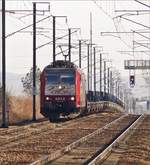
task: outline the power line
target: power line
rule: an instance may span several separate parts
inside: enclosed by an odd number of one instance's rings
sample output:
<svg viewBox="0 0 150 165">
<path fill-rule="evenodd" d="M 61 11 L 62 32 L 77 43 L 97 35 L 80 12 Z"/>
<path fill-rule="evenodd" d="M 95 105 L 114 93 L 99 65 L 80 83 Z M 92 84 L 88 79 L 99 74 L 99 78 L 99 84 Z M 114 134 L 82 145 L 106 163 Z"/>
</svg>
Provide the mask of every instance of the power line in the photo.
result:
<svg viewBox="0 0 150 165">
<path fill-rule="evenodd" d="M 92 0 L 95 5 L 106 15 L 110 18 L 112 19 L 111 15 L 109 15 L 99 4 L 98 5 L 96 0 Z"/>
<path fill-rule="evenodd" d="M 7 38 L 14 35 L 15 34 L 21 31 L 33 26 L 33 24 L 31 24 L 18 30 L 14 32 L 7 35 L 6 34 L 6 38 Z M 36 24 L 45 20 L 53 16 L 51 15 L 49 16 L 48 16 L 44 18 L 37 21 L 36 20 Z"/>
<path fill-rule="evenodd" d="M 149 8 L 150 8 L 150 6 L 138 0 L 134 0 L 134 1 L 143 5 Z"/>
<path fill-rule="evenodd" d="M 50 41 L 37 47 L 36 49 L 39 49 L 45 46 L 53 43 L 53 41 Z M 68 34 L 65 35 L 57 38 L 56 39 L 56 40 L 63 39 L 63 38 L 68 36 Z M 71 32 L 71 34 L 77 32 L 77 30 L 73 32 Z"/>
<path fill-rule="evenodd" d="M 121 18 L 133 23 L 144 27 L 150 29 L 150 27 L 142 24 L 138 22 L 136 22 L 132 20 L 121 16 L 120 18 Z"/>
</svg>

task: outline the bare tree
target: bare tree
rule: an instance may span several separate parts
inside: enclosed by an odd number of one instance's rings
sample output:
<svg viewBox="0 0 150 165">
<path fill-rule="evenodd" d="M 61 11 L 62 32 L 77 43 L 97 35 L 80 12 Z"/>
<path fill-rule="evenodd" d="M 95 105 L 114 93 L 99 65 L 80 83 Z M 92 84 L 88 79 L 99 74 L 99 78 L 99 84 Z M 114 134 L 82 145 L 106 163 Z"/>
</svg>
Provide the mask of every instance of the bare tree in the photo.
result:
<svg viewBox="0 0 150 165">
<path fill-rule="evenodd" d="M 24 90 L 22 91 L 24 92 L 28 95 L 32 95 L 32 90 L 33 92 L 32 88 L 33 90 L 33 68 L 31 68 L 29 72 L 24 76 L 26 77 L 22 77 L 21 80 L 21 81 L 23 85 Z M 41 72 L 39 68 L 37 66 L 36 69 L 36 87 L 37 91 L 36 89 L 37 94 L 39 94 L 40 82 L 40 76 Z"/>
</svg>

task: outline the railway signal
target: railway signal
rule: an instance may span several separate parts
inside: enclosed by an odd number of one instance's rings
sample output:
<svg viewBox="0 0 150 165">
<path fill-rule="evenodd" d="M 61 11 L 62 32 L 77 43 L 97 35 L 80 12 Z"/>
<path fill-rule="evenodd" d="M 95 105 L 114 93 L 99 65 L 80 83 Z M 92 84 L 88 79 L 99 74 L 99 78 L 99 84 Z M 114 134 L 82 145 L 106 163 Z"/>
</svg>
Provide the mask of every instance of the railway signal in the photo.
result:
<svg viewBox="0 0 150 165">
<path fill-rule="evenodd" d="M 134 87 L 135 85 L 135 76 L 134 75 L 130 75 L 130 87 Z"/>
</svg>

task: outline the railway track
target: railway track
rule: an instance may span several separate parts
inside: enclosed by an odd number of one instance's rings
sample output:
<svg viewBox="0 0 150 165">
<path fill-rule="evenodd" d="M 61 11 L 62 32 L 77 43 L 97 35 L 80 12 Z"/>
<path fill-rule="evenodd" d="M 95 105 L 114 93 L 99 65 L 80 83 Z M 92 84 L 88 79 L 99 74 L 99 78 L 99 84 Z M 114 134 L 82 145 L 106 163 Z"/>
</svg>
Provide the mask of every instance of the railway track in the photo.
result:
<svg viewBox="0 0 150 165">
<path fill-rule="evenodd" d="M 104 113 L 87 116 L 73 121 L 69 121 L 64 124 L 56 124 L 54 127 L 56 128 L 51 128 L 50 124 L 46 125 L 42 124 L 37 125 L 39 126 L 34 125 L 27 129 L 27 131 L 31 131 L 30 136 L 19 137 L 20 135 L 17 136 L 20 138 L 17 138 L 10 142 L 5 144 L 5 142 L 7 142 L 12 138 L 7 135 L 6 139 L 4 138 L 0 140 L 0 144 L 2 144 L 0 147 L 0 164 L 4 165 L 7 164 L 20 164 L 22 165 L 31 163 L 35 162 L 41 158 L 43 158 L 43 156 L 51 154 L 59 150 L 60 150 L 66 146 L 71 144 L 81 138 L 93 132 L 99 128 L 104 126 L 119 117 L 121 114 L 112 113 L 108 112 L 110 113 Z M 12 136 L 11 132 L 9 136 Z M 2 135 L 1 133 L 0 136 Z"/>
<path fill-rule="evenodd" d="M 60 120 L 60 122 L 56 123 L 50 123 L 48 120 L 37 123 L 32 123 L 28 125 L 20 126 L 12 126 L 8 129 L 5 129 L 1 128 L 0 131 L 0 139 L 4 139 L 2 140 L 0 140 L 0 144 L 1 146 L 6 145 L 13 142 L 18 140 L 22 138 L 26 138 L 32 135 L 44 132 L 48 130 L 52 130 L 65 126 L 69 125 L 73 125 L 77 122 L 81 120 L 85 120 L 92 116 L 85 116 L 87 117 L 77 118 L 79 117 L 69 120 L 70 119 L 66 119 L 66 122 Z"/>
<path fill-rule="evenodd" d="M 123 165 L 128 164 L 145 165 L 149 165 L 150 163 L 150 127 L 149 122 L 150 124 L 150 115 L 143 115 L 138 123 L 130 130 L 125 138 L 121 140 L 118 144 L 114 146 L 111 153 L 107 159 L 101 164 L 103 165 Z"/>
<path fill-rule="evenodd" d="M 56 127 L 53 125 L 49 125 L 49 122 L 48 121 L 44 121 L 41 123 L 35 123 L 28 125 L 18 127 L 20 126 L 14 126 L 8 129 L 1 129 L 0 132 L 0 145 L 3 146 L 8 144 L 14 141 L 16 141 L 22 138 L 25 138 L 37 133 L 38 135 L 39 130 L 37 128 L 38 126 L 41 130 L 41 132 L 47 129 L 47 128 L 52 129 Z"/>
<path fill-rule="evenodd" d="M 125 115 L 117 119 L 92 133 L 84 137 L 83 137 L 77 141 L 61 150 L 46 157 L 38 161 L 33 163 L 32 165 L 41 164 L 46 164 L 59 165 L 66 164 L 64 165 L 76 164 L 74 165 L 83 164 L 88 164 L 92 165 L 97 163 L 97 160 L 101 160 L 103 158 L 110 152 L 112 143 L 119 137 L 131 126 L 139 117 L 140 116 L 132 115 Z"/>
</svg>

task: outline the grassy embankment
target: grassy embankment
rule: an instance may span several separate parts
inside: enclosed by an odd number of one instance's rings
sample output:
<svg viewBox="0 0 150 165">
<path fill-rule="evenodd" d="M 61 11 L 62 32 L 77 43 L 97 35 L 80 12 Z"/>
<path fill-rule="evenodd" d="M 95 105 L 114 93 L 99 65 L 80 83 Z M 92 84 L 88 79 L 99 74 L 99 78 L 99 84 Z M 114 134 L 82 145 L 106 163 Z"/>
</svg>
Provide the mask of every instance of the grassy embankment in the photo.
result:
<svg viewBox="0 0 150 165">
<path fill-rule="evenodd" d="M 33 119 L 32 118 L 32 97 L 30 96 L 9 96 L 8 99 L 9 97 L 7 105 L 8 108 L 7 108 L 9 112 L 9 124 L 13 124 L 24 121 L 29 120 Z M 42 118 L 42 115 L 41 117 L 39 110 L 40 112 L 40 102 L 38 97 L 37 99 L 37 103 L 36 107 L 37 113 L 37 118 Z M 0 113 L 1 111 L 1 98 L 0 100 Z"/>
</svg>

